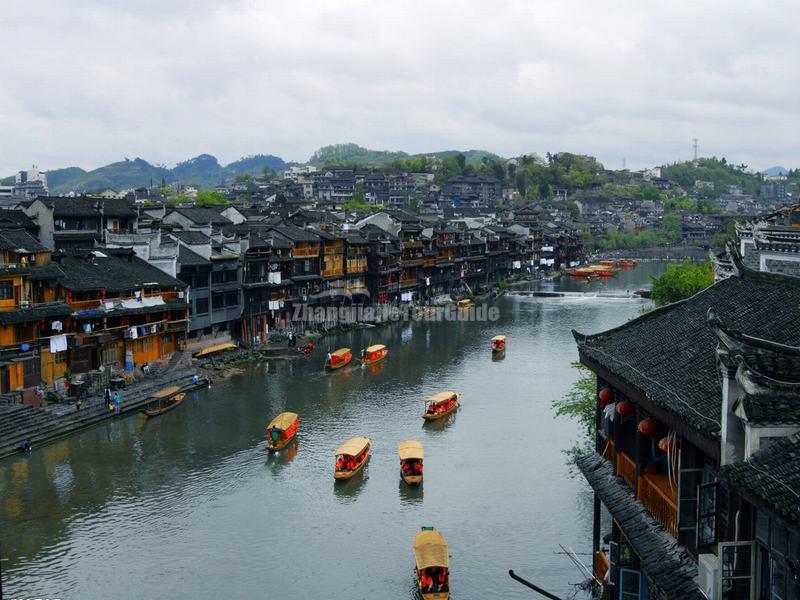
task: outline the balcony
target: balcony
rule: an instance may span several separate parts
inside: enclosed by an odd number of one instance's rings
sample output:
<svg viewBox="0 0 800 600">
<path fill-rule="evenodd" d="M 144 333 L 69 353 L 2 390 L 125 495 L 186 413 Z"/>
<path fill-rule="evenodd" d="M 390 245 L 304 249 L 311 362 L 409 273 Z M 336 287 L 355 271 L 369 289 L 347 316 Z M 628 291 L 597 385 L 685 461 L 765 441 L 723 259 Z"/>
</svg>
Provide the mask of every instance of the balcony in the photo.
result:
<svg viewBox="0 0 800 600">
<path fill-rule="evenodd" d="M 639 477 L 637 495 L 637 499 L 646 507 L 648 511 L 664 528 L 668 533 L 677 538 L 677 529 L 678 517 L 676 493 L 671 489 L 666 475 L 655 475 L 646 473 Z"/>
<path fill-rule="evenodd" d="M 419 282 L 416 278 L 412 278 L 414 279 L 401 279 L 399 283 L 400 288 L 403 289 L 417 286 Z"/>
<path fill-rule="evenodd" d="M 322 277 L 340 277 L 344 275 L 344 271 L 342 267 L 338 267 L 336 268 L 322 269 Z"/>
<path fill-rule="evenodd" d="M 404 267 L 411 267 L 422 266 L 424 263 L 424 258 L 420 257 L 407 258 L 409 259 L 403 258 L 401 261 L 401 265 Z"/>
<path fill-rule="evenodd" d="M 422 248 L 423 246 L 423 242 L 419 240 L 408 240 L 403 242 L 403 247 L 406 248 Z"/>
<path fill-rule="evenodd" d="M 364 259 L 348 260 L 347 265 L 347 273 L 364 273 L 367 269 L 367 260 L 365 257 Z"/>
<path fill-rule="evenodd" d="M 622 451 L 616 453 L 616 475 L 620 476 L 627 482 L 631 489 L 636 490 L 636 477 L 637 470 L 636 463 Z"/>
<path fill-rule="evenodd" d="M 293 258 L 302 258 L 319 257 L 319 249 L 315 247 L 295 247 L 293 251 Z"/>
</svg>

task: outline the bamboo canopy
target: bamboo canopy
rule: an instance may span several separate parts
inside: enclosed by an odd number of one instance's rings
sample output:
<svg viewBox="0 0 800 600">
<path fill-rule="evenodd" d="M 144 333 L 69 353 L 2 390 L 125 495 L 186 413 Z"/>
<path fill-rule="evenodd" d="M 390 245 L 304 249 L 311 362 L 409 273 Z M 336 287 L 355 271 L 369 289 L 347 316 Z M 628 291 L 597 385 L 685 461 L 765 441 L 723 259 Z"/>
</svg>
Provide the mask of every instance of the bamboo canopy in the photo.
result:
<svg viewBox="0 0 800 600">
<path fill-rule="evenodd" d="M 355 437 L 348 440 L 344 443 L 336 450 L 335 455 L 341 455 L 356 456 L 362 452 L 371 442 L 371 439 L 366 437 Z"/>
<path fill-rule="evenodd" d="M 339 357 L 341 358 L 345 358 L 347 354 L 351 352 L 350 348 L 340 348 L 330 354 L 333 356 Z"/>
<path fill-rule="evenodd" d="M 398 453 L 401 460 L 417 459 L 422 460 L 424 459 L 424 449 L 422 444 L 415 440 L 407 440 L 399 443 L 398 448 Z"/>
<path fill-rule="evenodd" d="M 494 336 L 491 341 L 495 342 L 498 341 L 506 341 L 506 336 L 504 335 L 496 335 L 498 336 Z"/>
<path fill-rule="evenodd" d="M 160 399 L 166 398 L 174 395 L 181 390 L 179 386 L 170 386 L 153 393 L 151 397 L 153 398 Z"/>
<path fill-rule="evenodd" d="M 221 351 L 230 349 L 234 349 L 238 347 L 235 343 L 227 342 L 225 343 L 219 344 L 207 347 L 201 350 L 195 354 L 195 357 L 202 357 L 214 353 Z"/>
<path fill-rule="evenodd" d="M 370 354 L 381 351 L 382 350 L 386 348 L 386 346 L 382 344 L 378 344 L 367 347 L 366 351 Z"/>
<path fill-rule="evenodd" d="M 281 430 L 285 430 L 292 426 L 298 418 L 298 414 L 291 412 L 283 412 L 277 416 L 268 424 L 267 429 L 276 428 Z"/>
<path fill-rule="evenodd" d="M 437 404 L 450 399 L 458 396 L 458 393 L 453 391 L 443 391 L 445 392 L 440 392 L 431 396 L 426 399 L 426 403 L 437 403 Z"/>
<path fill-rule="evenodd" d="M 417 570 L 421 570 L 433 567 L 441 567 L 448 568 L 448 546 L 441 532 L 434 530 L 425 530 L 416 534 L 413 541 L 413 548 Z"/>
</svg>

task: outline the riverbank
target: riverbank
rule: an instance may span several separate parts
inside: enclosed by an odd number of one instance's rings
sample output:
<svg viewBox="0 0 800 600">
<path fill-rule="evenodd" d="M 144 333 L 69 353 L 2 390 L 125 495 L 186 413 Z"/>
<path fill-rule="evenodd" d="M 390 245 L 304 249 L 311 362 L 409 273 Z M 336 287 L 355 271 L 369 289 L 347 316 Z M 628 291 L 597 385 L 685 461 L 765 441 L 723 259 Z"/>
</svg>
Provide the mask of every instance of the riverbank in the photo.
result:
<svg viewBox="0 0 800 600">
<path fill-rule="evenodd" d="M 601 251 L 588 258 L 587 262 L 599 260 L 616 260 L 628 258 L 632 258 L 641 261 L 678 261 L 691 260 L 695 262 L 702 262 L 708 259 L 709 251 L 701 247 L 693 246 L 675 246 L 673 247 L 663 247 L 637 248 Z"/>
<path fill-rule="evenodd" d="M 494 595 L 510 600 L 525 600 L 530 592 L 506 576 L 509 567 L 559 596 L 567 598 L 579 573 L 566 557 L 554 553 L 560 543 L 581 552 L 591 550 L 591 507 L 592 497 L 582 479 L 572 477 L 564 452 L 582 431 L 575 421 L 553 418 L 551 402 L 568 391 L 577 374 L 570 366 L 576 351 L 571 329 L 600 332 L 637 316 L 640 303 L 592 298 L 578 301 L 506 297 L 499 299 L 500 319 L 488 322 L 403 321 L 394 326 L 358 329 L 320 338 L 310 361 L 278 359 L 242 365 L 243 374 L 215 378 L 211 388 L 196 390 L 177 409 L 156 419 L 111 419 L 27 455 L 16 455 L 0 462 L 0 526 L 3 530 L 3 588 L 10 597 L 34 596 L 45 589 L 69 598 L 103 598 L 125 589 L 138 596 L 157 595 L 180 579 L 181 596 L 203 598 L 231 594 L 229 582 L 235 579 L 237 599 L 281 588 L 291 597 L 343 599 L 369 595 L 414 600 L 412 538 L 422 525 L 441 529 L 452 548 L 453 595 L 463 600 Z M 362 477 L 338 485 L 333 482 L 334 451 L 344 440 L 361 435 L 372 437 L 375 451 Z M 358 349 L 379 342 L 391 350 L 387 360 L 369 369 L 356 364 L 334 372 L 322 370 L 327 345 Z M 297 443 L 275 456 L 264 451 L 265 425 L 284 410 L 300 414 Z M 424 485 L 412 489 L 400 480 L 397 443 L 411 438 L 422 442 L 426 452 Z M 602 283 L 556 282 L 556 288 L 625 290 L 638 288 L 659 270 L 647 263 Z M 462 409 L 445 421 L 423 424 L 424 397 L 448 388 L 463 392 Z M 345 541 L 349 558 L 372 575 L 369 588 L 340 564 Z M 509 347 L 502 360 L 493 360 L 489 340 L 496 334 L 508 335 Z M 283 573 L 311 573 L 287 583 Z M 508 418 L 498 419 L 499 401 Z"/>
</svg>

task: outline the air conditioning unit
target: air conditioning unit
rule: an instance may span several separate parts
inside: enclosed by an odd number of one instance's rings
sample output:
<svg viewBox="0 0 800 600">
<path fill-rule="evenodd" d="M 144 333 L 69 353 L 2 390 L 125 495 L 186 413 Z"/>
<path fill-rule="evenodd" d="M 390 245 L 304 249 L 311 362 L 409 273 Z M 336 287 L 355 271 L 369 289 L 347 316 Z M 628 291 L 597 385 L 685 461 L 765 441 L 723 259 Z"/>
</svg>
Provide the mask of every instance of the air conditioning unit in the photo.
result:
<svg viewBox="0 0 800 600">
<path fill-rule="evenodd" d="M 703 591 L 709 600 L 717 600 L 719 597 L 719 559 L 715 554 L 700 554 L 698 557 L 698 582 L 702 591 Z"/>
</svg>

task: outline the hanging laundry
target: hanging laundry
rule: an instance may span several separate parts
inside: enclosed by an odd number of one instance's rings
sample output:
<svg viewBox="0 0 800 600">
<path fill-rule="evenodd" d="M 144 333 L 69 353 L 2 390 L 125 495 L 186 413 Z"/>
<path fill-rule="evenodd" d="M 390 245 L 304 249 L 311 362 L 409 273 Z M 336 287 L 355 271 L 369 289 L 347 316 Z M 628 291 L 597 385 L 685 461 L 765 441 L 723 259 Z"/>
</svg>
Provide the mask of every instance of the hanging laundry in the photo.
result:
<svg viewBox="0 0 800 600">
<path fill-rule="evenodd" d="M 62 352 L 67 350 L 67 337 L 64 333 L 63 334 L 50 337 L 50 352 L 55 353 Z"/>
<path fill-rule="evenodd" d="M 136 327 L 131 327 L 129 330 L 129 335 L 131 339 L 137 339 L 138 337 L 138 332 Z"/>
<path fill-rule="evenodd" d="M 157 331 L 157 325 L 155 324 L 153 324 L 150 329 L 151 334 L 152 333 L 156 333 Z"/>
<path fill-rule="evenodd" d="M 87 323 L 83 324 L 83 331 L 87 333 L 90 333 L 92 329 L 92 328 L 90 323 Z"/>
<path fill-rule="evenodd" d="M 51 323 L 51 329 L 54 331 L 62 331 L 63 329 L 63 323 L 60 321 L 56 320 Z"/>
</svg>

